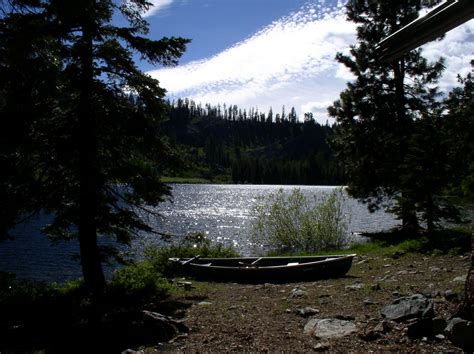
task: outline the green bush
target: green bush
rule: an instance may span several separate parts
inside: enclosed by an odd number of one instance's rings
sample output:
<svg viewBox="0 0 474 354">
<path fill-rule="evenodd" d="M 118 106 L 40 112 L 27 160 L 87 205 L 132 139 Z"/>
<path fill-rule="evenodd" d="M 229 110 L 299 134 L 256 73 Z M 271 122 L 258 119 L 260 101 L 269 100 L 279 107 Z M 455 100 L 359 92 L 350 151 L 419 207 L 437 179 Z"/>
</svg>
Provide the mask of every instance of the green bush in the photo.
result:
<svg viewBox="0 0 474 354">
<path fill-rule="evenodd" d="M 114 294 L 117 294 L 121 296 L 139 298 L 143 300 L 159 299 L 165 297 L 168 293 L 171 287 L 169 282 L 163 277 L 161 273 L 156 270 L 152 262 L 148 261 L 143 261 L 130 265 L 126 266 L 115 271 L 112 279 L 109 285 L 109 291 Z"/>
<path fill-rule="evenodd" d="M 196 233 L 187 236 L 181 244 L 162 248 L 151 247 L 145 248 L 145 258 L 153 265 L 154 269 L 162 274 L 166 277 L 172 277 L 178 274 L 179 268 L 173 263 L 169 262 L 169 258 L 190 258 L 198 255 L 203 258 L 221 258 L 238 257 L 239 255 L 234 249 L 225 247 L 221 244 L 217 244 L 213 245 L 202 233 Z"/>
<path fill-rule="evenodd" d="M 325 249 L 338 249 L 345 246 L 348 226 L 348 215 L 343 211 L 344 193 L 342 187 L 334 190 L 327 196 L 320 199 L 314 198 L 312 203 L 303 195 L 300 189 L 293 189 L 290 195 L 286 196 L 281 188 L 277 193 L 261 198 L 261 202 L 256 205 L 253 211 L 255 215 L 251 227 L 251 238 L 254 244 L 267 246 L 272 249 L 287 252 L 315 252 Z"/>
<path fill-rule="evenodd" d="M 25 280 L 18 280 L 14 274 L 0 272 L 0 304 L 22 304 L 26 305 L 31 304 L 49 302 L 56 294 L 56 290 L 51 286 L 45 283 Z"/>
<path fill-rule="evenodd" d="M 170 262 L 168 258 L 187 258 L 199 255 L 202 257 L 234 257 L 239 255 L 233 249 L 225 248 L 221 244 L 213 245 L 201 232 L 187 235 L 179 245 L 158 248 L 156 247 L 147 247 L 145 250 L 145 257 L 142 261 L 128 265 L 115 271 L 109 286 L 109 290 L 110 294 L 120 297 L 132 298 L 138 301 L 145 301 L 162 298 L 166 297 L 172 288 L 172 284 L 167 280 L 177 275 L 179 270 L 174 263 Z"/>
</svg>

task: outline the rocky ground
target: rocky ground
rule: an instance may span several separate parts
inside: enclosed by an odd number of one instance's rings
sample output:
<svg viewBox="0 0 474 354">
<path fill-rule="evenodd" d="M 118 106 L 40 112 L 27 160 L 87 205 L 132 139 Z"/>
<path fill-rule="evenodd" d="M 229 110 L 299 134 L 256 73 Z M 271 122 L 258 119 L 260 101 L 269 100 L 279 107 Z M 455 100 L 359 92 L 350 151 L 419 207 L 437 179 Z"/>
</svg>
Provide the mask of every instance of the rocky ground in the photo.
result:
<svg viewBox="0 0 474 354">
<path fill-rule="evenodd" d="M 245 284 L 197 282 L 183 283 L 189 290 L 158 305 L 152 310 L 168 312 L 170 308 L 183 310 L 172 313 L 174 317 L 184 317 L 189 333 L 179 335 L 172 342 L 161 345 L 160 350 L 196 352 L 249 351 L 298 351 L 305 352 L 318 350 L 347 351 L 461 352 L 460 348 L 452 344 L 443 331 L 461 298 L 469 265 L 469 255 L 457 256 L 444 255 L 434 256 L 414 254 L 357 255 L 349 273 L 343 278 L 301 283 L 249 285 Z M 414 312 L 410 315 L 397 318 L 397 308 L 387 308 L 394 300 L 422 293 L 414 298 L 417 304 L 403 304 Z M 335 330 L 338 334 L 330 334 Z"/>
</svg>

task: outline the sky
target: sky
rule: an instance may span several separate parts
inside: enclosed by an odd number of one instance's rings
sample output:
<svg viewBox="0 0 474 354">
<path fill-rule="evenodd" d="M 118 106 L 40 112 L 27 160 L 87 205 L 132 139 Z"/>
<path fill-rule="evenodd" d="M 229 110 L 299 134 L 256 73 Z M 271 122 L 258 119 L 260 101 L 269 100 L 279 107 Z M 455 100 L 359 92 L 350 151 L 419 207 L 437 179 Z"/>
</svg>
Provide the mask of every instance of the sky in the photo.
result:
<svg viewBox="0 0 474 354">
<path fill-rule="evenodd" d="M 189 98 L 202 103 L 237 105 L 241 108 L 257 107 L 261 112 L 267 112 L 271 106 L 274 113 L 280 113 L 284 104 L 287 112 L 294 106 L 301 120 L 304 112 L 312 112 L 320 123 L 334 123 L 325 110 L 353 78 L 345 68 L 334 59 L 337 52 L 347 53 L 351 44 L 356 44 L 355 25 L 347 21 L 344 14 L 344 0 L 151 0 L 154 5 L 144 16 L 150 24 L 149 38 L 158 39 L 164 36 L 180 36 L 192 40 L 176 68 L 154 67 L 146 63 L 140 63 L 140 68 L 160 81 L 160 85 L 166 89 L 168 99 Z M 446 69 L 439 85 L 446 92 L 457 84 L 457 73 L 465 74 L 471 70 L 469 63 L 474 57 L 474 19 L 447 33 L 444 39 L 429 43 L 423 46 L 425 56 L 432 61 L 442 56 L 446 59 Z"/>
</svg>

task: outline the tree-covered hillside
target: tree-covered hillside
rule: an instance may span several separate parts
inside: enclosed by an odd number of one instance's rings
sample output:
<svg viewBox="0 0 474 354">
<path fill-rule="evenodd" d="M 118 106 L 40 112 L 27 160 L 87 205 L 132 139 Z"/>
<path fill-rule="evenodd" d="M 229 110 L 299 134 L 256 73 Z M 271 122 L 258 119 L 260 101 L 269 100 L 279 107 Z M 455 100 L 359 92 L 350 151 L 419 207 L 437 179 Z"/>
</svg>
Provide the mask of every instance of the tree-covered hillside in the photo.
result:
<svg viewBox="0 0 474 354">
<path fill-rule="evenodd" d="M 191 100 L 180 100 L 170 103 L 169 120 L 163 124 L 164 131 L 179 154 L 184 164 L 184 169 L 176 173 L 181 177 L 195 177 L 202 178 L 215 182 L 282 184 L 338 184 L 342 182 L 341 172 L 336 166 L 331 152 L 326 141 L 333 130 L 330 126 L 317 124 L 311 113 L 305 114 L 303 123 L 299 121 L 293 108 L 286 114 L 284 106 L 281 113 L 274 114 L 271 108 L 266 114 L 257 109 L 243 110 L 235 106 L 218 105 L 214 106 L 197 104 Z"/>
</svg>

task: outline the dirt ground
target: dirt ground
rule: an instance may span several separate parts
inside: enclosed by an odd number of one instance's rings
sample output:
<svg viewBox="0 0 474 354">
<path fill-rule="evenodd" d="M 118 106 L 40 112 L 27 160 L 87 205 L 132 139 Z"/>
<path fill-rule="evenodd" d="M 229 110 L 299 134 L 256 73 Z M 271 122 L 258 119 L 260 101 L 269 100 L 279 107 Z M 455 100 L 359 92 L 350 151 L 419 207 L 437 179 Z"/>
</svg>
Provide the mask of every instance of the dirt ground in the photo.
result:
<svg viewBox="0 0 474 354">
<path fill-rule="evenodd" d="M 167 301 L 184 304 L 187 308 L 174 316 L 184 317 L 190 330 L 188 334 L 177 337 L 173 342 L 162 345 L 159 350 L 191 352 L 222 352 L 275 351 L 308 352 L 318 350 L 349 351 L 461 352 L 444 337 L 408 338 L 404 324 L 391 323 L 388 329 L 377 338 L 363 339 L 365 332 L 382 321 L 381 309 L 398 297 L 419 293 L 428 295 L 434 303 L 435 316 L 442 317 L 447 320 L 454 311 L 463 293 L 464 284 L 460 278 L 467 274 L 469 266 L 469 255 L 458 255 L 426 256 L 418 254 L 363 255 L 355 257 L 351 270 L 343 278 L 301 283 L 252 285 L 229 283 L 213 283 L 192 281 L 192 289 Z M 321 340 L 302 331 L 309 318 L 336 318 L 350 320 L 356 324 L 357 332 L 342 338 L 330 340 Z M 302 314 L 300 310 L 310 306 L 316 313 L 309 317 Z"/>
</svg>

